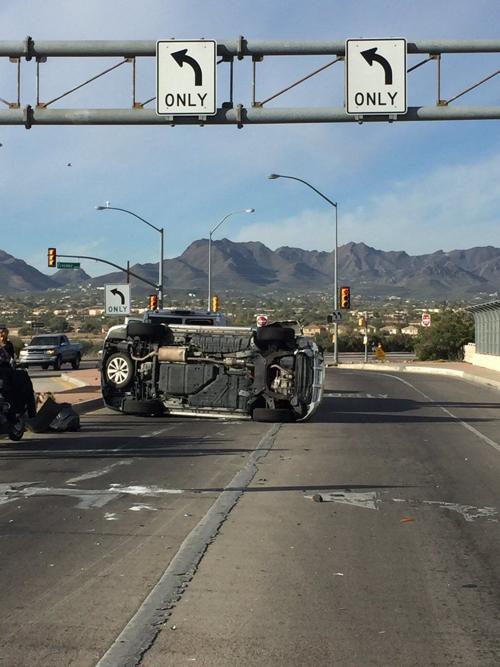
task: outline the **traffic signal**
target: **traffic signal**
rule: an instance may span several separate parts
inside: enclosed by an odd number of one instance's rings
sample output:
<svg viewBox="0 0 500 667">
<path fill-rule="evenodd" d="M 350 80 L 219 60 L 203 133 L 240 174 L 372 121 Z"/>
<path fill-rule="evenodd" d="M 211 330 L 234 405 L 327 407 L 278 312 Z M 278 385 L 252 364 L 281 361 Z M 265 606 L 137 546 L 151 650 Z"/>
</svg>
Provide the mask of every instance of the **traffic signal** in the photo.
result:
<svg viewBox="0 0 500 667">
<path fill-rule="evenodd" d="M 56 248 L 50 247 L 52 248 L 48 248 L 48 267 L 55 268 L 57 264 L 57 253 Z"/>
<path fill-rule="evenodd" d="M 220 301 L 218 296 L 214 295 L 211 299 L 211 311 L 214 312 L 219 312 L 220 308 Z"/>
<path fill-rule="evenodd" d="M 358 321 L 358 325 L 359 327 L 364 328 L 366 327 L 366 321 L 364 316 L 361 316 Z"/>
<path fill-rule="evenodd" d="M 350 287 L 346 286 L 344 286 L 340 288 L 340 308 L 345 309 L 350 309 Z"/>
<path fill-rule="evenodd" d="M 150 294 L 148 298 L 148 309 L 152 311 L 157 310 L 158 306 L 158 296 L 155 294 Z"/>
</svg>

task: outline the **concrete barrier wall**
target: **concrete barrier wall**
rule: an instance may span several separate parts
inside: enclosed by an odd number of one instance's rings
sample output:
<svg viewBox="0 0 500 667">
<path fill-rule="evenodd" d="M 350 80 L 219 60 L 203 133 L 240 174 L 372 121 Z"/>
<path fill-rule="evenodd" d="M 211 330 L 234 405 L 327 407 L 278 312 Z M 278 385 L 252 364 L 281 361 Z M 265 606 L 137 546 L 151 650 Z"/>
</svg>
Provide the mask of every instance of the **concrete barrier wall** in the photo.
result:
<svg viewBox="0 0 500 667">
<path fill-rule="evenodd" d="M 500 356 L 493 355 L 477 354 L 477 352 L 474 356 L 473 365 L 488 368 L 496 371 L 500 371 Z"/>
<path fill-rule="evenodd" d="M 496 355 L 480 354 L 476 352 L 476 344 L 470 343 L 464 346 L 464 361 L 473 365 L 490 369 L 497 371 L 500 371 L 500 356 Z"/>
<path fill-rule="evenodd" d="M 464 361 L 468 363 L 474 364 L 474 359 L 476 347 L 475 343 L 469 343 L 464 346 Z"/>
</svg>

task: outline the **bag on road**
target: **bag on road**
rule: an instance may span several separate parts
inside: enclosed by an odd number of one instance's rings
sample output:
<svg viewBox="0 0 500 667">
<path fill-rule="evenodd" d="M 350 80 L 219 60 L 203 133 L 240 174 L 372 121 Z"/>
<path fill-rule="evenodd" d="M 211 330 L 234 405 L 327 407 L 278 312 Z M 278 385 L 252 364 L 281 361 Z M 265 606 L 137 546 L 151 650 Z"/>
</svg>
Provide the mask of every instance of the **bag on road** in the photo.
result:
<svg viewBox="0 0 500 667">
<path fill-rule="evenodd" d="M 52 431 L 60 432 L 69 431 L 78 431 L 80 428 L 80 417 L 75 411 L 69 403 L 64 403 L 60 405 L 60 410 L 54 419 L 50 422 L 49 429 Z"/>
</svg>

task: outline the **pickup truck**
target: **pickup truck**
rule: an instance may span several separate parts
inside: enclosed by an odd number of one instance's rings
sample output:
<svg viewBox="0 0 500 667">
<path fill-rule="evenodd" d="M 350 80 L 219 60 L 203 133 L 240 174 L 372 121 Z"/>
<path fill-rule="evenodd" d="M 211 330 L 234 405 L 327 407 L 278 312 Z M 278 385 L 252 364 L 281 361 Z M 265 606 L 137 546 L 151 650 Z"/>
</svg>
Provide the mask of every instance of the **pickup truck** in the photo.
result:
<svg viewBox="0 0 500 667">
<path fill-rule="evenodd" d="M 20 352 L 19 357 L 19 366 L 24 367 L 38 365 L 45 369 L 52 365 L 55 370 L 59 370 L 63 363 L 71 363 L 72 369 L 79 369 L 81 358 L 81 344 L 71 344 L 66 335 L 57 333 L 49 334 L 35 335 L 31 340 Z"/>
</svg>

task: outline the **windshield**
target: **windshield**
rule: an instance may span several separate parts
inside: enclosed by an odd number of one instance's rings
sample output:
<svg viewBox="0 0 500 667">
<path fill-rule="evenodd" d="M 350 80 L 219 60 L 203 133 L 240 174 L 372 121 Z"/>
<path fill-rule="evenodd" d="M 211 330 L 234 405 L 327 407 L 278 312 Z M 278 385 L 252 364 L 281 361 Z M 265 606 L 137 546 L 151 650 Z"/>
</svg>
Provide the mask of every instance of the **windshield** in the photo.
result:
<svg viewBox="0 0 500 667">
<path fill-rule="evenodd" d="M 30 345 L 57 346 L 59 343 L 59 337 L 55 336 L 36 336 L 31 339 Z"/>
</svg>

